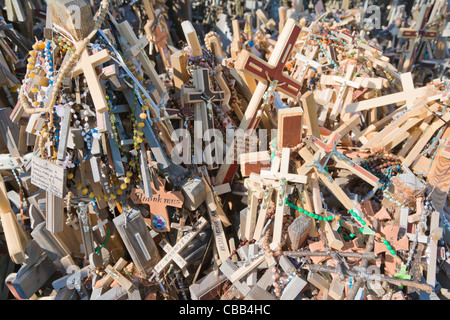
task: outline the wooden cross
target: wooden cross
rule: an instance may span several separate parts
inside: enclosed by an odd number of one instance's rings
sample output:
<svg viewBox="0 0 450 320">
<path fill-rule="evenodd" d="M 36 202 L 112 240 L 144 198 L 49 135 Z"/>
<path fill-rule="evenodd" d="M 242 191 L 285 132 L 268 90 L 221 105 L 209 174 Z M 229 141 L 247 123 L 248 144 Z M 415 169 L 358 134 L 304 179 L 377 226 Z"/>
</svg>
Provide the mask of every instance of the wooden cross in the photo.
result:
<svg viewBox="0 0 450 320">
<path fill-rule="evenodd" d="M 318 46 L 315 46 L 308 54 L 307 56 L 302 55 L 299 51 L 295 56 L 296 61 L 301 62 L 302 62 L 302 66 L 298 72 L 298 74 L 294 75 L 295 78 L 302 83 L 306 75 L 306 74 L 310 68 L 314 68 L 316 69 L 323 66 L 323 65 L 314 60 L 314 58 L 318 50 Z"/>
<path fill-rule="evenodd" d="M 160 18 L 158 18 L 158 21 L 153 20 L 149 20 L 144 27 L 147 37 L 148 41 L 153 43 L 160 54 L 163 62 L 166 67 L 170 67 L 170 52 L 167 46 L 170 36 L 165 28 L 159 23 L 158 23 Z"/>
<path fill-rule="evenodd" d="M 17 264 L 25 262 L 26 258 L 25 254 L 25 250 L 28 240 L 23 229 L 21 228 L 13 211 L 8 197 L 6 187 L 3 178 L 0 173 L 0 216 L 5 237 L 8 251 L 10 257 L 13 262 Z"/>
<path fill-rule="evenodd" d="M 210 220 L 213 232 L 213 234 L 216 246 L 217 252 L 222 263 L 229 258 L 230 252 L 226 238 L 223 228 L 222 223 L 226 226 L 231 225 L 222 208 L 221 205 L 216 203 L 217 199 L 214 194 L 214 191 L 209 178 L 206 168 L 202 166 L 200 170 L 202 173 L 202 179 L 206 187 L 206 206 L 207 210 Z"/>
<path fill-rule="evenodd" d="M 350 46 L 354 46 L 355 45 L 360 48 L 372 52 L 374 52 L 379 55 L 382 55 L 383 51 L 380 49 L 376 47 L 370 45 L 364 42 L 357 37 L 357 33 L 355 32 L 351 35 L 345 31 L 342 31 L 338 33 L 338 38 L 346 40 L 349 44 Z"/>
<path fill-rule="evenodd" d="M 147 199 L 140 189 L 134 188 L 132 190 L 130 196 L 131 201 L 136 204 L 147 204 L 150 206 L 151 220 L 151 225 L 152 229 L 158 232 L 165 232 L 170 231 L 170 224 L 168 216 L 167 207 L 170 206 L 180 208 L 182 207 L 184 198 L 181 191 L 165 191 L 165 179 L 158 177 L 158 184 L 157 189 L 152 181 L 152 197 Z"/>
<path fill-rule="evenodd" d="M 345 78 L 334 76 L 333 80 L 339 83 L 340 86 L 335 103 L 330 114 L 330 120 L 335 120 L 337 116 L 340 112 L 342 107 L 343 102 L 349 86 L 357 89 L 361 86 L 357 83 L 350 80 L 353 78 L 353 73 L 356 66 L 353 64 L 347 64 L 347 69 L 346 73 Z"/>
<path fill-rule="evenodd" d="M 136 57 L 141 64 L 142 68 L 147 76 L 148 76 L 155 87 L 159 96 L 157 100 L 154 94 L 153 96 L 158 104 L 160 99 L 159 99 L 166 91 L 165 87 L 154 67 L 147 55 L 144 51 L 143 48 L 148 45 L 148 41 L 145 37 L 138 39 L 131 26 L 128 21 L 124 21 L 118 25 L 118 26 L 120 32 L 126 40 L 129 48 L 127 52 L 132 57 Z"/>
<path fill-rule="evenodd" d="M 242 43 L 240 33 L 239 20 L 235 19 L 232 20 L 233 36 L 232 43 L 230 49 L 231 57 L 233 58 L 237 58 L 237 56 L 241 51 L 242 47 Z"/>
<path fill-rule="evenodd" d="M 307 177 L 300 175 L 288 173 L 289 169 L 290 148 L 282 148 L 282 157 L 275 157 L 270 170 L 261 170 L 261 176 L 263 179 L 267 179 L 280 181 L 280 186 L 278 190 L 276 205 L 275 217 L 273 235 L 271 246 L 272 250 L 276 250 L 278 244 L 282 244 L 282 238 L 283 217 L 287 207 L 285 201 L 289 193 L 289 189 L 287 185 L 288 181 L 292 183 L 307 184 Z"/>
<path fill-rule="evenodd" d="M 430 99 L 436 100 L 442 97 L 439 95 L 435 95 L 439 91 L 432 85 L 419 88 L 410 88 L 409 90 L 375 98 L 350 104 L 345 107 L 345 113 L 353 113 L 359 111 L 367 110 L 390 104 L 399 103 L 405 101 L 409 102 L 408 104 L 409 108 L 415 107 L 413 102 L 417 99 L 425 96 L 430 97 L 426 100 L 431 101 Z M 406 78 L 410 75 L 406 74 L 401 75 L 407 82 Z"/>
<path fill-rule="evenodd" d="M 324 158 L 325 162 L 322 162 L 322 165 L 326 165 L 326 163 L 331 156 L 340 166 L 341 166 L 347 169 L 367 182 L 375 187 L 378 187 L 379 179 L 368 171 L 352 161 L 344 155 L 337 151 L 337 143 L 340 138 L 339 134 L 333 132 L 326 143 L 323 142 L 314 136 L 312 138 L 313 144 L 310 146 L 317 151 L 317 147 L 323 150 L 325 154 Z"/>
<path fill-rule="evenodd" d="M 211 88 L 208 69 L 203 68 L 193 70 L 193 79 L 195 87 L 199 90 L 199 92 L 193 93 L 186 93 L 186 102 L 191 103 L 196 103 L 194 112 L 195 116 L 195 121 L 201 121 L 202 125 L 202 129 L 201 132 L 204 132 L 205 137 L 210 147 L 210 153 L 205 148 L 204 158 L 210 170 L 218 168 L 219 158 L 220 153 L 217 138 L 213 136 L 211 130 L 214 129 L 214 115 L 212 107 L 212 102 L 216 101 L 219 102 L 223 100 L 224 93 L 211 91 Z"/>
<path fill-rule="evenodd" d="M 239 57 L 235 64 L 236 68 L 255 77 L 259 82 L 247 108 L 239 128 L 245 131 L 249 129 L 255 129 L 259 122 L 262 111 L 261 108 L 261 102 L 268 87 L 271 90 L 278 90 L 295 99 L 300 92 L 302 84 L 288 76 L 283 71 L 284 67 L 287 63 L 301 29 L 293 19 L 288 19 L 282 33 L 279 38 L 271 55 L 268 63 L 265 62 L 246 51 L 241 52 Z M 232 164 L 223 164 L 220 168 L 216 177 L 216 184 L 224 183 L 232 181 L 237 170 L 238 164 L 234 163 Z"/>
<path fill-rule="evenodd" d="M 160 255 L 143 217 L 139 210 L 132 208 L 128 209 L 123 207 L 123 213 L 112 220 L 131 257 L 136 266 L 138 271 L 146 275 L 150 273 L 153 267 L 157 264 L 160 259 Z"/>
<path fill-rule="evenodd" d="M 194 225 L 192 228 L 192 231 L 188 231 L 186 235 L 179 241 L 173 246 L 154 268 L 158 274 L 168 265 L 170 261 L 174 260 L 177 265 L 182 269 L 186 266 L 186 261 L 179 256 L 179 252 L 181 252 L 186 246 L 201 230 L 207 223 L 205 218 L 201 217 Z M 163 247 L 164 246 L 168 245 L 163 243 Z"/>
<path fill-rule="evenodd" d="M 72 77 L 76 77 L 83 73 L 85 77 L 95 108 L 98 113 L 105 113 L 108 109 L 108 105 L 96 71 L 96 67 L 100 66 L 111 59 L 107 49 L 103 50 L 90 56 L 86 48 L 81 55 L 81 59 L 75 67 L 72 72 Z M 78 47 L 82 44 L 79 42 L 75 45 Z"/>
<path fill-rule="evenodd" d="M 400 28 L 398 38 L 402 38 L 409 39 L 409 44 L 408 51 L 403 61 L 402 68 L 401 72 L 407 72 L 411 71 L 412 66 L 415 59 L 416 50 L 416 46 L 420 39 L 424 38 L 425 40 L 430 39 L 435 39 L 438 35 L 438 31 L 429 31 L 424 29 L 427 22 L 427 19 L 431 11 L 432 4 L 421 6 L 419 13 L 417 17 L 416 24 L 414 29 L 410 28 Z"/>
<path fill-rule="evenodd" d="M 185 21 L 181 23 L 181 24 L 183 31 L 183 32 L 188 43 L 188 45 L 191 50 L 194 57 L 198 57 L 203 56 L 203 52 L 200 44 L 198 38 L 197 34 L 191 22 L 189 21 Z"/>
</svg>

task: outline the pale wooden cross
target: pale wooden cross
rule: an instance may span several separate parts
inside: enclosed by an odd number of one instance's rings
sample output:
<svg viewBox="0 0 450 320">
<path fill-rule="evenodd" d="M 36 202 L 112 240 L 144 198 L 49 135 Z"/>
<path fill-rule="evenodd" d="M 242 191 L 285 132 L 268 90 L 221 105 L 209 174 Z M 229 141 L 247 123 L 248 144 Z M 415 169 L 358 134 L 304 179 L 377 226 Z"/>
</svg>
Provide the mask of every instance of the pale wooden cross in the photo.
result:
<svg viewBox="0 0 450 320">
<path fill-rule="evenodd" d="M 347 68 L 345 77 L 343 78 L 337 76 L 333 76 L 334 81 L 340 84 L 340 87 L 337 95 L 336 100 L 332 108 L 330 115 L 330 120 L 335 120 L 338 114 L 340 113 L 343 103 L 345 97 L 349 86 L 357 89 L 360 87 L 359 83 L 350 80 L 353 78 L 353 73 L 355 68 L 355 64 L 347 64 Z"/>
<path fill-rule="evenodd" d="M 78 222 L 79 222 L 77 218 L 71 219 L 71 218 L 69 215 L 66 220 L 66 224 L 67 226 L 71 226 L 74 230 L 78 230 L 79 229 Z"/>
<path fill-rule="evenodd" d="M 270 170 L 261 170 L 261 177 L 264 179 L 275 180 L 280 182 L 280 186 L 278 190 L 277 198 L 273 233 L 272 242 L 270 246 L 272 250 L 277 250 L 278 245 L 282 243 L 282 239 L 283 217 L 287 207 L 285 201 L 289 193 L 288 182 L 302 184 L 307 184 L 307 177 L 303 175 L 293 174 L 288 173 L 289 169 L 290 148 L 283 148 L 281 158 L 277 156 L 274 159 Z"/>
<path fill-rule="evenodd" d="M 103 50 L 90 56 L 86 48 L 81 55 L 81 59 L 72 71 L 72 77 L 76 77 L 83 73 L 85 77 L 95 108 L 97 113 L 105 113 L 108 109 L 108 105 L 101 85 L 96 71 L 96 67 L 100 66 L 111 59 L 107 49 Z M 81 44 L 81 42 L 76 43 L 77 49 Z"/>
<path fill-rule="evenodd" d="M 240 33 L 239 20 L 233 18 L 232 23 L 233 34 L 232 43 L 230 49 L 231 57 L 233 58 L 237 58 L 237 56 L 240 52 L 242 48 L 242 44 L 241 37 Z"/>
<path fill-rule="evenodd" d="M 191 22 L 189 21 L 185 21 L 181 24 L 183 31 L 183 32 L 188 43 L 188 45 L 191 50 L 194 57 L 198 57 L 203 56 L 203 51 L 199 42 L 197 34 Z"/>
<path fill-rule="evenodd" d="M 223 262 L 229 258 L 230 252 L 222 224 L 225 226 L 230 226 L 231 224 L 223 210 L 222 205 L 217 200 L 218 197 L 215 196 L 213 187 L 212 187 L 206 167 L 203 166 L 199 168 L 202 174 L 202 179 L 206 187 L 206 206 L 207 210 L 210 220 L 212 228 L 217 252 L 221 261 Z"/>
<path fill-rule="evenodd" d="M 192 231 L 188 231 L 186 235 L 177 242 L 173 247 L 168 250 L 170 250 L 158 263 L 154 268 L 158 274 L 168 265 L 171 260 L 175 261 L 182 270 L 186 264 L 186 261 L 179 256 L 179 252 L 184 249 L 189 242 L 196 236 L 207 223 L 205 218 L 201 217 L 194 225 L 192 228 Z M 162 244 L 167 247 L 168 244 Z"/>
<path fill-rule="evenodd" d="M 147 204 L 150 206 L 151 220 L 151 225 L 152 229 L 158 232 L 163 232 L 170 231 L 170 224 L 168 216 L 167 207 L 170 206 L 180 208 L 182 207 L 184 198 L 181 191 L 165 191 L 165 179 L 158 177 L 158 184 L 157 189 L 152 181 L 152 197 L 147 199 L 140 189 L 134 188 L 132 190 L 130 196 L 131 201 L 136 204 Z"/>
<path fill-rule="evenodd" d="M 302 84 L 288 76 L 283 71 L 293 49 L 301 29 L 293 19 L 288 19 L 282 33 L 279 38 L 270 57 L 268 63 L 261 60 L 247 51 L 242 51 L 235 64 L 236 68 L 243 72 L 251 75 L 259 81 L 241 122 L 239 128 L 245 131 L 249 129 L 255 129 L 259 123 L 262 112 L 261 107 L 261 101 L 265 95 L 267 89 L 280 91 L 292 98 L 296 99 L 302 87 Z M 232 164 L 224 164 L 220 167 L 216 177 L 216 182 L 218 184 L 232 181 L 237 170 L 238 164 L 234 163 Z"/>
<path fill-rule="evenodd" d="M 297 62 L 302 62 L 302 66 L 301 67 L 299 71 L 298 69 L 298 74 L 294 75 L 295 78 L 302 83 L 306 75 L 306 74 L 310 68 L 314 68 L 316 69 L 322 67 L 323 65 L 314 60 L 314 58 L 318 50 L 318 46 L 314 46 L 307 56 L 302 55 L 299 51 L 295 57 Z"/>
<path fill-rule="evenodd" d="M 172 246 L 165 240 L 163 238 L 159 244 L 164 251 L 165 251 L 167 255 L 171 256 L 173 261 L 177 264 L 182 271 L 184 276 L 186 277 L 190 274 L 189 273 L 185 267 L 187 263 L 185 259 L 180 256 L 178 252 L 174 251 Z M 182 238 L 176 241 L 179 242 Z"/>
<path fill-rule="evenodd" d="M 405 79 L 402 82 L 409 90 L 379 97 L 363 101 L 348 104 L 345 108 L 345 113 L 352 113 L 360 111 L 367 110 L 390 104 L 398 103 L 406 101 L 409 109 L 414 108 L 414 101 L 419 98 L 426 96 L 429 96 L 428 101 L 440 99 L 442 96 L 438 95 L 434 95 L 440 92 L 432 85 L 419 88 L 411 88 L 409 79 L 411 76 L 410 72 L 405 74 L 401 74 L 401 79 Z"/>
</svg>

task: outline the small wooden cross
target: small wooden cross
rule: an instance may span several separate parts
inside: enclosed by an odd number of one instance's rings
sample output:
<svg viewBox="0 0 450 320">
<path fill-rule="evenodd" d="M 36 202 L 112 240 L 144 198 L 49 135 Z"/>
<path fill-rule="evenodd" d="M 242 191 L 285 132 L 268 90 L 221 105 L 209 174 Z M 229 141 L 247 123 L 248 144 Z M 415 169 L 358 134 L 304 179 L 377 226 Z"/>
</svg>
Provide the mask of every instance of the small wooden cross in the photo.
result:
<svg viewBox="0 0 450 320">
<path fill-rule="evenodd" d="M 158 177 L 158 187 L 157 189 L 152 181 L 152 198 L 146 198 L 144 193 L 140 189 L 134 188 L 132 190 L 130 196 L 131 201 L 136 204 L 147 204 L 150 206 L 151 220 L 151 225 L 152 229 L 158 232 L 165 232 L 170 231 L 170 224 L 168 216 L 167 207 L 170 206 L 180 208 L 183 206 L 184 198 L 181 191 L 165 191 L 165 179 Z"/>
<path fill-rule="evenodd" d="M 200 92 L 189 92 L 185 94 L 187 103 L 196 103 L 194 111 L 195 117 L 195 121 L 201 121 L 202 125 L 202 132 L 204 132 L 205 137 L 211 148 L 209 153 L 205 148 L 203 160 L 206 161 L 209 169 L 214 169 L 218 168 L 218 163 L 220 162 L 219 155 L 219 146 L 215 136 L 213 136 L 211 130 L 215 128 L 214 123 L 214 113 L 212 107 L 212 102 L 215 101 L 219 102 L 223 100 L 224 94 L 223 92 L 216 92 L 211 90 L 208 68 L 202 68 L 193 70 L 193 81 L 195 86 Z"/>
<path fill-rule="evenodd" d="M 302 63 L 302 65 L 300 69 L 297 74 L 294 74 L 294 78 L 303 83 L 304 77 L 305 79 L 306 74 L 310 68 L 314 68 L 316 69 L 322 67 L 323 65 L 314 60 L 314 58 L 318 50 L 318 46 L 314 46 L 311 51 L 310 50 L 307 56 L 302 55 L 299 51 L 295 56 L 296 60 L 297 61 Z"/>
<path fill-rule="evenodd" d="M 353 113 L 359 111 L 367 110 L 390 104 L 398 103 L 403 101 L 407 101 L 410 108 L 414 105 L 410 101 L 414 101 L 418 98 L 426 96 L 431 97 L 427 100 L 433 99 L 436 100 L 441 98 L 441 95 L 437 95 L 438 91 L 433 85 L 412 89 L 405 91 L 379 97 L 346 105 L 345 110 L 346 113 Z M 407 75 L 402 74 L 401 76 L 407 81 L 405 77 L 410 77 L 406 74 Z M 403 82 L 406 84 L 408 82 Z"/>
<path fill-rule="evenodd" d="M 158 274 L 168 265 L 170 261 L 174 260 L 181 269 L 185 268 L 186 262 L 179 254 L 194 237 L 200 232 L 202 228 L 206 226 L 207 222 L 205 218 L 201 217 L 194 225 L 192 228 L 192 231 L 190 231 L 179 241 L 172 247 L 168 248 L 168 244 L 164 242 L 162 245 L 163 246 L 170 250 L 167 253 L 154 268 Z"/>
<path fill-rule="evenodd" d="M 119 30 L 120 32 L 126 40 L 128 45 L 128 54 L 132 57 L 136 57 L 139 61 L 145 73 L 150 79 L 155 87 L 160 98 L 167 90 L 164 85 L 150 60 L 147 55 L 144 51 L 143 48 L 148 45 L 148 39 L 145 37 L 138 39 L 131 26 L 128 21 L 124 21 L 118 25 Z M 158 104 L 160 99 L 154 95 L 153 95 L 153 96 Z"/>
<path fill-rule="evenodd" d="M 107 111 L 108 107 L 104 92 L 100 84 L 99 78 L 95 68 L 110 60 L 110 55 L 106 49 L 96 53 L 90 56 L 86 48 L 81 55 L 81 59 L 75 67 L 72 72 L 72 77 L 76 77 L 83 73 L 87 82 L 89 89 L 95 108 L 98 113 L 103 113 Z M 81 45 L 81 41 L 75 45 L 78 47 Z"/>
<path fill-rule="evenodd" d="M 339 83 L 340 86 L 335 103 L 330 114 L 330 120 L 335 120 L 338 114 L 340 113 L 345 96 L 347 92 L 348 87 L 350 86 L 357 89 L 360 87 L 359 83 L 350 80 L 353 78 L 353 73 L 355 68 L 355 64 L 347 64 L 347 69 L 346 73 L 345 78 L 343 78 L 336 76 L 333 77 L 333 80 Z"/>
<path fill-rule="evenodd" d="M 101 218 L 98 218 L 97 223 L 92 229 L 93 231 L 98 230 L 99 230 L 101 237 L 105 237 L 105 227 L 106 225 L 109 221 L 106 219 L 102 220 Z"/>
</svg>

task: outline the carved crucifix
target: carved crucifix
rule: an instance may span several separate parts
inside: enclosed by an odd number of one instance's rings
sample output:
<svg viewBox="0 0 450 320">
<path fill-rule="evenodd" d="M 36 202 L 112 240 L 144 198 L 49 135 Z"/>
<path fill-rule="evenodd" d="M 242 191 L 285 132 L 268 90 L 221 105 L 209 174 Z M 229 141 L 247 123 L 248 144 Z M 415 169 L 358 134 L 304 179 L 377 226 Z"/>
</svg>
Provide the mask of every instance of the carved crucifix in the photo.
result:
<svg viewBox="0 0 450 320">
<path fill-rule="evenodd" d="M 282 236 L 283 218 L 287 207 L 285 201 L 289 192 L 288 182 L 302 184 L 307 184 L 307 177 L 303 175 L 293 174 L 288 173 L 289 167 L 290 148 L 283 148 L 281 158 L 276 156 L 272 162 L 272 166 L 270 170 L 261 170 L 261 178 L 280 181 L 280 185 L 277 196 L 274 226 L 272 242 L 270 246 L 272 250 L 277 250 L 278 245 L 282 243 Z"/>
<path fill-rule="evenodd" d="M 302 65 L 295 75 L 294 73 L 294 78 L 303 83 L 303 79 L 304 80 L 307 73 L 310 68 L 314 68 L 316 69 L 323 66 L 323 65 L 314 60 L 314 58 L 318 50 L 318 46 L 315 46 L 307 55 L 307 56 L 302 55 L 300 52 L 296 54 L 295 58 L 296 58 L 297 63 L 301 61 Z"/>
<path fill-rule="evenodd" d="M 184 198 L 181 191 L 171 191 L 167 192 L 165 189 L 165 180 L 158 177 L 158 184 L 157 189 L 152 182 L 152 198 L 146 198 L 144 193 L 140 189 L 134 188 L 132 190 L 130 196 L 131 201 L 136 204 L 147 204 L 150 206 L 151 220 L 151 225 L 152 229 L 158 232 L 165 232 L 170 231 L 170 223 L 168 215 L 167 208 L 169 206 L 180 208 L 182 207 Z"/>
<path fill-rule="evenodd" d="M 293 79 L 283 71 L 293 49 L 296 41 L 300 33 L 301 29 L 292 18 L 288 20 L 277 42 L 268 62 L 263 61 L 247 51 L 242 51 L 235 64 L 237 69 L 254 77 L 259 81 L 254 93 L 244 115 L 239 128 L 245 131 L 249 129 L 252 130 L 258 126 L 262 112 L 263 112 L 261 102 L 266 94 L 267 88 L 272 92 L 276 90 L 282 92 L 292 98 L 296 99 L 303 85 L 298 81 Z M 237 162 L 232 164 L 223 164 L 220 168 L 216 178 L 218 184 L 229 182 L 233 179 L 238 166 Z"/>
</svg>

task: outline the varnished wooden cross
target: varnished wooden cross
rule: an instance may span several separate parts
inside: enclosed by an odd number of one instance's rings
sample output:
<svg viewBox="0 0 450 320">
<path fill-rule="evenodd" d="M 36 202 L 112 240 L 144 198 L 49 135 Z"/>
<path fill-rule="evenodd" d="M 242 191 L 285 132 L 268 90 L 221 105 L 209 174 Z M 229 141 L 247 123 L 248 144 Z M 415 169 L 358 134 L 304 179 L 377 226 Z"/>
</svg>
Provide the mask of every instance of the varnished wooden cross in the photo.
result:
<svg viewBox="0 0 450 320">
<path fill-rule="evenodd" d="M 239 56 L 235 65 L 238 70 L 251 75 L 259 81 L 257 86 L 244 115 L 239 128 L 245 131 L 249 129 L 255 129 L 258 125 L 260 119 L 261 107 L 261 102 L 268 88 L 282 92 L 295 99 L 300 92 L 302 85 L 299 81 L 293 79 L 283 71 L 285 66 L 289 59 L 301 29 L 293 19 L 288 19 L 284 28 L 276 44 L 268 62 L 263 61 L 247 51 L 242 51 Z M 222 164 L 216 177 L 216 184 L 231 182 L 237 170 L 238 165 L 236 162 L 232 164 Z"/>
<path fill-rule="evenodd" d="M 158 190 L 152 181 L 152 198 L 146 198 L 144 193 L 140 189 L 134 188 L 132 190 L 130 196 L 131 201 L 136 204 L 147 204 L 150 206 L 151 220 L 151 228 L 158 232 L 165 232 L 170 231 L 170 222 L 168 216 L 167 207 L 170 206 L 180 208 L 183 206 L 184 198 L 181 191 L 171 191 L 167 192 L 165 189 L 165 180 L 158 177 Z"/>
</svg>

